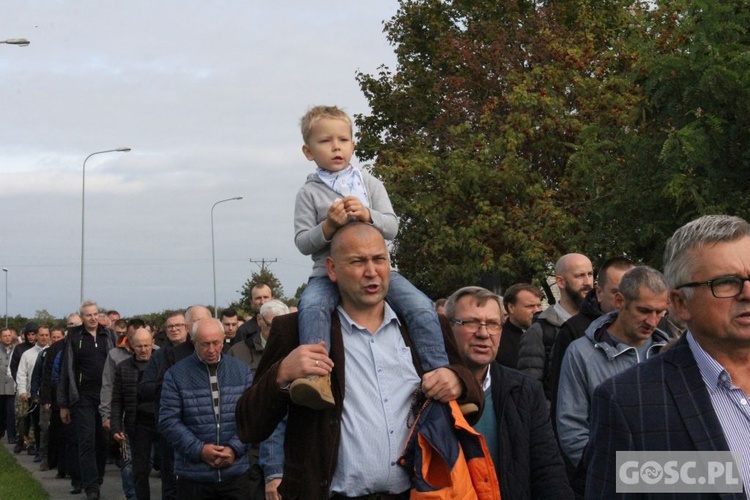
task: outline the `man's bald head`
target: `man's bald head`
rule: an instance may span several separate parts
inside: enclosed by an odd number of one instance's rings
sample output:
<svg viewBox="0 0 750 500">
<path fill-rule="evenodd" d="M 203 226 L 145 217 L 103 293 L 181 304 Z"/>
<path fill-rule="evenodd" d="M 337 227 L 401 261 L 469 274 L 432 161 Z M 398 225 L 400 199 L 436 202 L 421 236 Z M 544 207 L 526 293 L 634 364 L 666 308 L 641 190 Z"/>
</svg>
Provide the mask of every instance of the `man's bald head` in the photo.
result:
<svg viewBox="0 0 750 500">
<path fill-rule="evenodd" d="M 372 225 L 360 222 L 351 222 L 338 229 L 331 240 L 331 256 L 335 259 L 340 255 L 342 250 L 348 246 L 351 238 L 364 239 L 371 237 L 381 241 L 385 247 L 385 240 L 380 232 Z"/>
</svg>

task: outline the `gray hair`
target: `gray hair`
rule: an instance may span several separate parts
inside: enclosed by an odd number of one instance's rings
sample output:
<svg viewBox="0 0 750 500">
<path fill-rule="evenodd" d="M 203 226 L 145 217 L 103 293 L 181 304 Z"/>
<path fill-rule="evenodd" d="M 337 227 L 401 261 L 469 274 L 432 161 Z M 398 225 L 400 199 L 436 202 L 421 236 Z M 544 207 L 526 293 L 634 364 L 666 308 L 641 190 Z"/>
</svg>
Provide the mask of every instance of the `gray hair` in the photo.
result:
<svg viewBox="0 0 750 500">
<path fill-rule="evenodd" d="M 480 306 L 484 305 L 488 300 L 496 301 L 500 309 L 500 313 L 502 316 L 503 306 L 503 302 L 502 297 L 484 288 L 476 286 L 468 286 L 460 289 L 455 292 L 447 299 L 445 307 L 445 314 L 448 319 L 455 319 L 455 315 L 456 305 L 459 300 L 465 296 L 472 296 Z"/>
<path fill-rule="evenodd" d="M 265 313 L 271 313 L 274 317 L 280 315 L 289 314 L 289 307 L 278 299 L 274 299 L 267 302 L 262 305 L 259 312 L 261 316 L 265 317 Z"/>
<path fill-rule="evenodd" d="M 79 307 L 79 314 L 82 315 L 83 313 L 83 309 L 87 307 L 93 306 L 97 307 L 97 311 L 99 310 L 98 305 L 95 301 L 91 300 L 84 300 Z"/>
<path fill-rule="evenodd" d="M 195 322 L 192 326 L 190 333 L 191 340 L 194 342 L 197 335 L 198 327 L 200 323 L 207 321 L 211 321 L 215 323 L 221 330 L 223 333 L 224 329 L 223 324 L 217 319 L 212 317 L 210 318 L 206 318 Z"/>
<path fill-rule="evenodd" d="M 666 292 L 669 288 L 664 276 L 662 273 L 648 266 L 638 266 L 626 272 L 623 276 L 618 289 L 623 296 L 626 304 L 639 299 L 641 287 L 644 287 L 654 294 L 660 294 Z"/>
<path fill-rule="evenodd" d="M 694 269 L 694 260 L 690 254 L 691 250 L 700 249 L 707 244 L 736 241 L 750 235 L 750 225 L 743 219 L 735 216 L 721 215 L 706 215 L 692 221 L 680 227 L 668 241 L 664 254 L 664 269 L 667 281 L 672 289 L 691 280 Z M 682 289 L 684 297 L 690 298 L 692 294 L 692 289 Z"/>
</svg>

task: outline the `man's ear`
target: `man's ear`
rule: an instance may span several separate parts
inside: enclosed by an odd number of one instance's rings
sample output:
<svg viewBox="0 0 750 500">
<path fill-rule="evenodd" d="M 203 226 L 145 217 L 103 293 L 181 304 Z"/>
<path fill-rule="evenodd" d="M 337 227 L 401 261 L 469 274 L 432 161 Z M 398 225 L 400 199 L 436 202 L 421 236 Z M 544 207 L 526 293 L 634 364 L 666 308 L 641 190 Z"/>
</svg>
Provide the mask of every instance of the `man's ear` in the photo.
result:
<svg viewBox="0 0 750 500">
<path fill-rule="evenodd" d="M 558 288 L 561 290 L 565 287 L 565 280 L 563 276 L 561 275 L 556 275 L 555 277 L 555 281 Z"/>
<path fill-rule="evenodd" d="M 625 299 L 622 293 L 618 291 L 615 295 L 614 298 L 614 303 L 616 310 L 621 311 L 624 309 L 625 305 Z"/>
<path fill-rule="evenodd" d="M 674 289 L 670 291 L 669 299 L 672 305 L 672 309 L 676 314 L 679 317 L 684 321 L 687 322 L 691 319 L 691 315 L 687 307 L 686 302 L 687 302 L 684 296 L 684 292 L 680 290 Z"/>
<path fill-rule="evenodd" d="M 331 281 L 335 283 L 337 280 L 336 278 L 335 263 L 332 257 L 329 255 L 326 259 L 325 263 L 328 276 Z"/>
</svg>

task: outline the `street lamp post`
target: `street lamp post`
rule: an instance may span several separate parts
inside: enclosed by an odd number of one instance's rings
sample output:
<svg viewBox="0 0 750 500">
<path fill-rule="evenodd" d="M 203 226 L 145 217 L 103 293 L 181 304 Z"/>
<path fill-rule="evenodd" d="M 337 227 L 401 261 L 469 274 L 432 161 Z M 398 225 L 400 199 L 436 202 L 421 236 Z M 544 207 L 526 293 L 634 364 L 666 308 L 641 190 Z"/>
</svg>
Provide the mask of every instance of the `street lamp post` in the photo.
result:
<svg viewBox="0 0 750 500">
<path fill-rule="evenodd" d="M 82 184 L 82 207 L 81 224 L 82 228 L 81 235 L 81 259 L 80 282 L 80 302 L 83 302 L 84 292 L 84 266 L 85 244 L 85 187 L 86 163 L 92 156 L 106 153 L 117 152 L 128 152 L 132 149 L 128 147 L 119 148 L 99 151 L 89 154 L 85 159 L 83 163 Z"/>
<path fill-rule="evenodd" d="M 8 39 L 0 41 L 0 44 L 5 44 L 14 45 L 22 47 L 28 46 L 30 43 L 30 41 L 24 38 L 11 38 L 13 39 Z"/>
<path fill-rule="evenodd" d="M 8 269 L 6 268 L 2 268 L 3 273 L 4 271 L 5 277 L 5 326 L 7 329 L 8 325 Z"/>
<path fill-rule="evenodd" d="M 214 227 L 214 208 L 219 204 L 226 202 L 238 200 L 242 200 L 243 198 L 241 195 L 236 197 L 230 198 L 218 201 L 214 203 L 211 209 L 211 231 L 212 253 L 213 281 L 213 291 L 214 317 L 218 319 L 217 298 L 216 276 L 215 257 L 215 250 Z"/>
</svg>

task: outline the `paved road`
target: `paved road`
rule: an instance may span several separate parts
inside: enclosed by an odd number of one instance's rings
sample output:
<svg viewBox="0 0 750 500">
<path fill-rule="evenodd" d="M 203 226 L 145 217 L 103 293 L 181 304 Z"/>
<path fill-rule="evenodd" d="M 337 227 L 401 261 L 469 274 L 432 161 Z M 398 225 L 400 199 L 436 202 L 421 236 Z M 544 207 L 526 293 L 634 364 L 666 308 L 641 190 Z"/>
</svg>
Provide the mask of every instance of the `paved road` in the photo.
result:
<svg viewBox="0 0 750 500">
<path fill-rule="evenodd" d="M 69 493 L 71 486 L 70 479 L 55 479 L 56 469 L 43 472 L 39 471 L 39 464 L 33 462 L 33 456 L 29 456 L 25 451 L 20 454 L 14 456 L 20 464 L 32 473 L 34 478 L 38 480 L 49 494 L 52 500 L 77 500 L 85 498 L 85 494 L 73 495 Z M 125 499 L 122 489 L 119 469 L 114 465 L 109 464 L 106 468 L 103 484 L 100 491 L 102 500 L 114 500 Z M 161 483 L 157 475 L 153 471 L 150 478 L 151 498 L 157 500 L 161 497 Z M 6 439 L 1 439 L 2 442 L 12 455 L 13 445 L 8 444 Z"/>
</svg>

